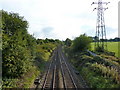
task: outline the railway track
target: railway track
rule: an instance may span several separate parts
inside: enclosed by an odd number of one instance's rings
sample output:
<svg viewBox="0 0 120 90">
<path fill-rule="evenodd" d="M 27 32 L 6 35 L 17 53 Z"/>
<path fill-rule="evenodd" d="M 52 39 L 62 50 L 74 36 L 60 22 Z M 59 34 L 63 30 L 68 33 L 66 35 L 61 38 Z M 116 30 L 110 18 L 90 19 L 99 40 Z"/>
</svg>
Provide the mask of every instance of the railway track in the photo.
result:
<svg viewBox="0 0 120 90">
<path fill-rule="evenodd" d="M 62 52 L 59 48 L 57 49 L 56 49 L 55 53 L 50 63 L 47 71 L 44 78 L 43 83 L 41 87 L 42 90 L 47 89 L 53 89 L 53 90 L 57 88 L 64 88 L 65 90 L 69 88 L 74 88 L 76 90 L 77 88 L 77 86 L 75 82 L 72 74 L 70 70 L 68 65 L 67 64 L 65 59 L 62 54 Z"/>
<path fill-rule="evenodd" d="M 54 89 L 55 87 L 55 83 L 56 69 L 56 65 L 55 64 L 56 60 L 55 55 L 54 57 L 50 64 L 45 76 L 43 84 L 41 89 L 43 90 L 46 89 Z M 55 58 L 55 59 L 54 60 L 54 58 Z"/>
<path fill-rule="evenodd" d="M 64 86 L 64 88 L 69 89 L 67 88 L 72 88 L 77 89 L 77 86 L 73 78 L 73 75 L 72 75 L 70 70 L 67 64 L 65 59 L 64 58 L 62 54 L 62 52 L 60 52 L 59 56 L 60 58 L 61 70 L 63 74 Z"/>
</svg>

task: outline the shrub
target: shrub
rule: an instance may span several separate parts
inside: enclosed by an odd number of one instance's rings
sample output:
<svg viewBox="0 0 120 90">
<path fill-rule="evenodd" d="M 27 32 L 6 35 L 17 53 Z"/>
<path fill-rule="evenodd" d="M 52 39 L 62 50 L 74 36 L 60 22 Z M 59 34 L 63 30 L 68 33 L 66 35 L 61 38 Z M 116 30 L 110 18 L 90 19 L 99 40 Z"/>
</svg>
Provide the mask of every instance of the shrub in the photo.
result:
<svg viewBox="0 0 120 90">
<path fill-rule="evenodd" d="M 75 38 L 75 40 L 73 40 L 73 46 L 72 47 L 74 52 L 83 51 L 89 48 L 90 48 L 90 43 L 92 42 L 91 38 L 90 38 L 84 34 L 82 35 L 78 36 L 80 37 Z"/>
</svg>

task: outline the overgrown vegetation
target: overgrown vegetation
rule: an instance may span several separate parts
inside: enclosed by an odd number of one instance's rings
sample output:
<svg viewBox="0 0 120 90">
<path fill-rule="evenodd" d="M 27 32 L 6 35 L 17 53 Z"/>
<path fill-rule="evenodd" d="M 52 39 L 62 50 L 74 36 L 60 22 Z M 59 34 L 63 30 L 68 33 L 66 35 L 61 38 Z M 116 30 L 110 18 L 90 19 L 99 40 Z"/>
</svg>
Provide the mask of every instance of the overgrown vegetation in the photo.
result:
<svg viewBox="0 0 120 90">
<path fill-rule="evenodd" d="M 44 39 L 36 39 L 31 35 L 29 34 L 27 30 L 28 26 L 28 22 L 24 19 L 25 18 L 18 15 L 20 14 L 14 13 L 9 13 L 5 11 L 2 10 L 2 31 L 2 59 L 3 83 L 3 88 L 6 88 L 23 87 L 21 88 L 28 87 L 26 88 L 31 87 L 32 83 L 33 83 L 35 78 L 40 74 L 44 66 L 46 61 L 48 60 L 52 53 L 52 52 L 60 41 L 58 40 L 48 39 L 42 40 Z"/>
<path fill-rule="evenodd" d="M 70 46 L 64 45 L 64 50 L 68 57 L 70 61 L 74 66 L 80 73 L 87 82 L 90 88 L 120 88 L 120 59 L 114 56 L 115 55 L 107 54 L 110 52 L 103 54 L 105 53 L 99 53 L 99 55 L 95 56 L 90 55 L 86 50 L 87 49 L 82 50 L 78 49 L 77 51 L 74 50 L 73 52 L 73 49 L 76 45 L 73 39 L 73 45 L 75 45 L 74 47 Z M 77 47 L 81 46 L 83 44 L 77 44 Z M 82 39 L 81 42 L 79 39 L 78 43 L 81 43 Z M 85 46 L 84 44 L 83 48 Z"/>
</svg>

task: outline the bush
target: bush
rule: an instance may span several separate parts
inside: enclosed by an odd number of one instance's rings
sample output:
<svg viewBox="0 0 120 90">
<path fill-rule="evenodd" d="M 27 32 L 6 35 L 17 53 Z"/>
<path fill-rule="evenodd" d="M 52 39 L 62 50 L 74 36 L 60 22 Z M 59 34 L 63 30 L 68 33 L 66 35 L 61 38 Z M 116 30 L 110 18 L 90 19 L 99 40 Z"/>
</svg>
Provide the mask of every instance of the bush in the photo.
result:
<svg viewBox="0 0 120 90">
<path fill-rule="evenodd" d="M 72 47 L 74 52 L 84 51 L 85 50 L 90 48 L 90 43 L 92 42 L 91 38 L 87 36 L 84 34 L 82 35 L 81 35 L 74 40 L 73 42 L 73 46 Z"/>
</svg>

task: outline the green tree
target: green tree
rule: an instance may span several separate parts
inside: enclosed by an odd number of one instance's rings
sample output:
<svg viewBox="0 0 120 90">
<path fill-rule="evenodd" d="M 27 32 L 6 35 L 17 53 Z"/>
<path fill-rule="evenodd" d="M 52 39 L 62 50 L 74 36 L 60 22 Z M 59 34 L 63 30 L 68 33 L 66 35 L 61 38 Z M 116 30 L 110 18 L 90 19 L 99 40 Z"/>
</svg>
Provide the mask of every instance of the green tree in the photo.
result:
<svg viewBox="0 0 120 90">
<path fill-rule="evenodd" d="M 2 59 L 3 59 L 2 63 L 3 73 L 3 77 L 18 77 L 22 75 L 24 73 L 28 71 L 30 66 L 31 66 L 32 63 L 31 63 L 35 56 L 34 57 L 35 53 L 35 48 L 36 42 L 34 37 L 28 34 L 27 29 L 28 25 L 27 21 L 25 21 L 24 17 L 19 16 L 19 14 L 15 13 L 8 13 L 2 10 L 2 23 L 3 21 L 2 30 L 3 34 L 2 35 L 2 57 L 3 55 Z"/>
<path fill-rule="evenodd" d="M 71 46 L 72 42 L 72 39 L 71 41 L 68 37 L 65 41 L 65 45 L 67 46 Z"/>
<path fill-rule="evenodd" d="M 84 34 L 82 35 L 81 35 L 73 40 L 73 46 L 72 44 L 73 51 L 76 51 L 74 52 L 78 51 L 77 52 L 87 50 L 89 47 L 90 49 L 90 43 L 92 42 L 91 38 L 90 38 Z"/>
</svg>

